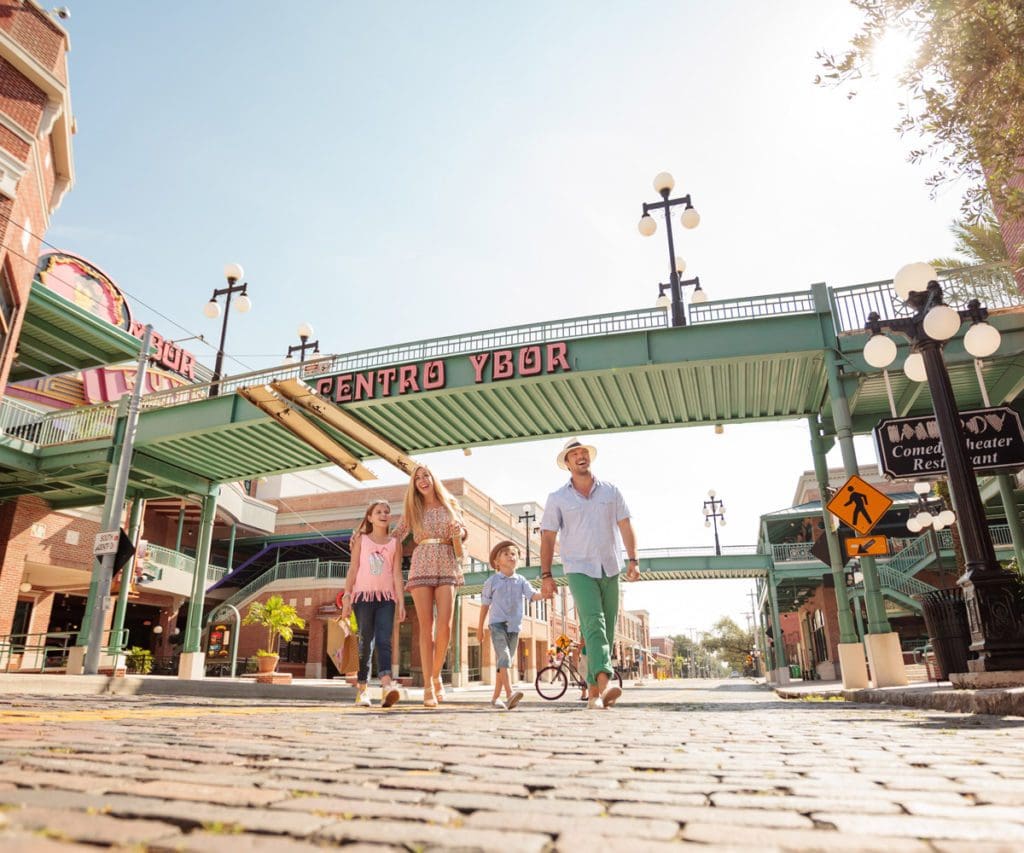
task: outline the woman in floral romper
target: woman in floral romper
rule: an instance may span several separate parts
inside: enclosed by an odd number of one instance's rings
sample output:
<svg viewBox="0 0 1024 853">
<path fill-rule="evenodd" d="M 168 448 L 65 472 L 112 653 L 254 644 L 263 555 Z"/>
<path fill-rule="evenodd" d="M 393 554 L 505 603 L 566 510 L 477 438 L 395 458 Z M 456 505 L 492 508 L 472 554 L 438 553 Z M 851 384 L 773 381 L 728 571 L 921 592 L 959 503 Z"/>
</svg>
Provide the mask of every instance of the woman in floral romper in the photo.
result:
<svg viewBox="0 0 1024 853">
<path fill-rule="evenodd" d="M 450 639 L 455 587 L 464 584 L 463 574 L 452 544 L 455 534 L 464 540 L 467 534 L 458 505 L 447 490 L 425 466 L 417 466 L 414 470 L 404 500 L 403 517 L 394 534 L 401 544 L 411 532 L 415 544 L 406 588 L 412 595 L 418 619 L 421 665 L 424 681 L 424 706 L 432 708 L 445 698 L 441 674 Z"/>
</svg>

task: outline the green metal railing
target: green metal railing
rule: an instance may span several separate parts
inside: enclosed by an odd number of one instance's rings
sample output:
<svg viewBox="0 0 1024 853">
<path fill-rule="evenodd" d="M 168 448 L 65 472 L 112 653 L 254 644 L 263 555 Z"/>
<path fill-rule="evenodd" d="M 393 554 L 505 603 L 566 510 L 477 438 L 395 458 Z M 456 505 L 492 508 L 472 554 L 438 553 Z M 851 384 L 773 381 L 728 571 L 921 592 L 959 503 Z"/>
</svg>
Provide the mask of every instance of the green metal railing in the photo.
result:
<svg viewBox="0 0 1024 853">
<path fill-rule="evenodd" d="M 19 656 L 19 671 L 42 672 L 61 670 L 65 669 L 69 650 L 75 647 L 79 632 L 42 632 L 0 635 L 0 673 L 10 670 L 13 656 Z M 120 643 L 115 645 L 120 652 L 127 648 L 129 633 L 127 628 L 120 631 Z M 104 631 L 105 643 L 102 652 L 106 654 L 112 654 L 111 630 Z"/>
<path fill-rule="evenodd" d="M 148 545 L 145 563 L 158 568 L 173 568 L 194 575 L 196 563 L 195 558 L 171 549 L 155 545 Z M 228 568 L 210 564 L 207 567 L 206 577 L 209 582 L 216 582 L 228 574 Z"/>
<path fill-rule="evenodd" d="M 275 581 L 302 578 L 344 580 L 350 563 L 339 561 L 322 561 L 315 559 L 307 559 L 281 563 L 265 572 L 223 602 L 218 603 L 215 609 L 230 605 L 238 606 L 251 598 L 266 586 Z"/>
</svg>

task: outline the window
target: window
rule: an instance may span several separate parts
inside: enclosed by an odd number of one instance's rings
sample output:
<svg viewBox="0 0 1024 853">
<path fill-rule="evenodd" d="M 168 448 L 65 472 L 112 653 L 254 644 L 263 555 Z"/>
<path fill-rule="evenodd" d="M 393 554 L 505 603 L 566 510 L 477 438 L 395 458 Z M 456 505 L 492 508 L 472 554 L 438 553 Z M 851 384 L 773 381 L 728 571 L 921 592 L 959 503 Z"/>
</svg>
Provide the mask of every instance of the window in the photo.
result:
<svg viewBox="0 0 1024 853">
<path fill-rule="evenodd" d="M 0 269 L 0 354 L 4 351 L 17 308 L 12 297 L 13 292 L 7 270 L 6 265 L 2 265 Z"/>
<path fill-rule="evenodd" d="M 286 643 L 282 638 L 279 642 L 279 652 L 280 661 L 292 663 L 306 663 L 308 658 L 309 632 L 293 632 L 292 640 Z"/>
</svg>

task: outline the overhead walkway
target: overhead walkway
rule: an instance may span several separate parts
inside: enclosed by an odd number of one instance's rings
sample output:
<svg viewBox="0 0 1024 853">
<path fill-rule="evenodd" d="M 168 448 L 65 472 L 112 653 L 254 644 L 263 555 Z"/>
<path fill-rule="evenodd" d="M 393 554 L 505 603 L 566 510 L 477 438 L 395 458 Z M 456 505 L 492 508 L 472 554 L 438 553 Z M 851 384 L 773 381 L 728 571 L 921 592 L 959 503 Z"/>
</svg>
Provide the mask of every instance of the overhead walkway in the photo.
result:
<svg viewBox="0 0 1024 853">
<path fill-rule="evenodd" d="M 693 305 L 688 327 L 669 328 L 665 312 L 651 309 L 526 325 L 375 349 L 223 379 L 215 396 L 202 384 L 145 396 L 128 489 L 142 498 L 208 494 L 216 484 L 337 463 L 363 478 L 367 459 L 384 458 L 405 469 L 411 456 L 426 452 L 576 434 L 808 417 L 820 413 L 830 423 L 826 359 L 839 351 L 855 425 L 865 432 L 889 409 L 881 374 L 863 362 L 864 322 L 870 309 L 893 317 L 897 304 L 887 282 L 830 290 L 822 285 L 804 291 Z M 93 406 L 38 416 L 5 399 L 0 414 L 0 499 L 34 493 L 59 508 L 101 503 L 120 421 L 116 406 Z M 984 375 L 993 403 L 1012 403 L 1024 385 L 1024 312 L 997 275 L 960 272 L 946 277 L 948 290 L 979 288 L 1005 341 L 998 355 L 985 361 Z M 960 405 L 966 408 L 981 403 L 972 359 L 954 342 L 947 347 L 947 360 Z M 927 389 L 891 373 L 900 414 L 928 411 Z"/>
</svg>

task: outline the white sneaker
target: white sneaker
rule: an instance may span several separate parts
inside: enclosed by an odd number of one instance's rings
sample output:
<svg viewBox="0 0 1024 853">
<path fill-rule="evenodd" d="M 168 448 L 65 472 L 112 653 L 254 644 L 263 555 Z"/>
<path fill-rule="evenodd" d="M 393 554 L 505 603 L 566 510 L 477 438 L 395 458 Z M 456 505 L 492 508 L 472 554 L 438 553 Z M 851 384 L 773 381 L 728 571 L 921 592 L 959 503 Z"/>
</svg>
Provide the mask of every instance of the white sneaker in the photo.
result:
<svg viewBox="0 0 1024 853">
<path fill-rule="evenodd" d="M 499 699 L 497 699 L 492 701 L 491 706 L 493 709 L 500 710 L 508 710 L 508 707 L 505 702 Z"/>
<path fill-rule="evenodd" d="M 401 693 L 393 683 L 386 686 L 381 685 L 381 706 L 384 708 L 389 708 L 397 703 L 400 699 Z"/>
<path fill-rule="evenodd" d="M 587 710 L 603 710 L 605 706 L 601 697 L 590 697 L 587 701 Z"/>
<path fill-rule="evenodd" d="M 368 707 L 372 707 L 372 702 L 370 698 L 369 693 L 367 690 L 358 691 L 355 703 L 357 706 Z"/>
<path fill-rule="evenodd" d="M 514 691 L 507 701 L 507 708 L 510 710 L 514 709 L 524 697 L 523 691 Z"/>
</svg>

